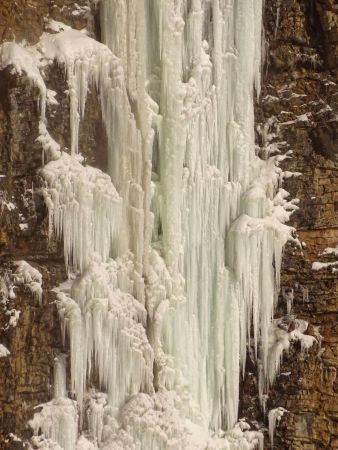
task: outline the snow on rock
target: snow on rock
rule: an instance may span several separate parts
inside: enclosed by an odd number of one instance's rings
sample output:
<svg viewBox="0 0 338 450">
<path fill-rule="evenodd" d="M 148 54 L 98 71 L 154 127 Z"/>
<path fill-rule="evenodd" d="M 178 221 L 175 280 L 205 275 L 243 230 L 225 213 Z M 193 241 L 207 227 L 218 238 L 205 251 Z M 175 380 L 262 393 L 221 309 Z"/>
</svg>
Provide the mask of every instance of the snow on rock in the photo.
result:
<svg viewBox="0 0 338 450">
<path fill-rule="evenodd" d="M 21 312 L 20 310 L 17 310 L 14 308 L 10 309 L 6 309 L 5 314 L 9 317 L 7 325 L 4 329 L 8 329 L 10 327 L 16 327 L 18 323 Z"/>
<path fill-rule="evenodd" d="M 333 248 L 330 247 L 325 249 L 322 253 L 324 255 L 333 255 L 338 256 L 338 243 L 337 246 Z"/>
<path fill-rule="evenodd" d="M 72 153 L 78 153 L 78 137 L 80 120 L 84 114 L 87 95 L 90 86 L 96 87 L 99 91 L 104 119 L 111 120 L 117 134 L 114 139 L 118 139 L 119 128 L 123 126 L 120 119 L 122 114 L 118 112 L 118 104 L 123 109 L 127 103 L 125 98 L 126 94 L 123 82 L 123 70 L 119 61 L 106 46 L 87 36 L 85 31 L 75 30 L 67 27 L 63 32 L 60 26 L 56 27 L 54 22 L 50 25 L 59 31 L 57 34 L 44 33 L 40 39 L 39 48 L 45 58 L 51 61 L 56 60 L 66 71 L 69 88 L 70 104 L 71 148 Z M 114 102 L 114 106 L 110 104 L 108 112 L 105 106 L 106 101 Z"/>
<path fill-rule="evenodd" d="M 259 386 L 259 394 L 261 403 L 264 404 L 264 399 L 268 391 L 269 386 L 273 384 L 277 375 L 278 375 L 284 352 L 290 348 L 290 344 L 294 342 L 300 342 L 302 353 L 307 353 L 310 348 L 317 342 L 316 338 L 312 336 L 304 334 L 308 327 L 308 322 L 290 316 L 286 316 L 283 318 L 275 319 L 269 328 L 268 333 L 266 361 L 260 361 Z"/>
<path fill-rule="evenodd" d="M 51 19 L 47 19 L 49 20 L 46 20 L 45 27 L 46 29 L 57 33 L 62 31 L 71 30 L 72 28 L 62 22 Z"/>
<path fill-rule="evenodd" d="M 64 450 L 58 443 L 51 439 L 47 438 L 46 438 L 42 435 L 38 435 L 40 436 L 34 436 L 31 438 L 31 442 L 34 446 L 34 448 L 36 448 L 40 450 Z"/>
<path fill-rule="evenodd" d="M 312 263 L 312 270 L 317 271 L 322 270 L 328 268 L 332 268 L 332 272 L 336 271 L 335 267 L 338 266 L 338 261 L 324 262 L 319 262 L 317 261 Z M 327 255 L 338 256 L 338 244 L 336 247 L 332 248 L 331 247 L 324 249 L 325 250 L 319 254 L 322 255 Z"/>
<path fill-rule="evenodd" d="M 50 135 L 48 131 L 44 122 L 40 120 L 39 125 L 39 135 L 36 140 L 41 143 L 43 150 L 43 154 L 42 161 L 44 162 L 46 156 L 47 161 L 55 160 L 61 157 L 60 146 Z"/>
<path fill-rule="evenodd" d="M 9 211 L 14 211 L 12 210 L 16 209 L 16 205 L 12 202 L 2 202 L 2 206 L 1 204 L 2 208 L 4 205 L 8 210 Z"/>
<path fill-rule="evenodd" d="M 14 290 L 15 286 L 13 285 L 13 281 L 11 276 L 7 273 L 5 273 L 4 276 L 0 276 L 0 294 L 1 292 L 3 298 L 2 303 L 6 306 L 12 298 L 13 300 L 16 296 Z"/>
<path fill-rule="evenodd" d="M 21 284 L 26 285 L 31 292 L 34 298 L 36 298 L 41 305 L 42 297 L 42 276 L 40 272 L 35 268 L 25 261 L 21 260 L 14 263 L 17 267 L 14 279 L 16 284 Z"/>
<path fill-rule="evenodd" d="M 49 223 L 58 238 L 63 238 L 64 254 L 66 267 L 83 270 L 90 255 L 94 252 L 98 252 L 105 261 L 111 253 L 114 239 L 119 228 L 121 211 L 120 204 L 120 199 L 108 175 L 97 169 L 90 166 L 81 165 L 82 158 L 78 155 L 71 156 L 64 152 L 59 158 L 50 162 L 42 168 L 40 172 L 45 182 L 45 186 L 42 191 L 49 213 Z M 57 151 L 57 147 L 49 138 L 47 133 L 45 145 Z"/>
<path fill-rule="evenodd" d="M 327 268 L 332 267 L 338 266 L 338 261 L 334 261 L 336 262 L 313 262 L 312 266 L 312 270 L 317 271 Z"/>
<path fill-rule="evenodd" d="M 22 439 L 21 439 L 13 433 L 9 433 L 9 437 L 13 440 L 11 441 L 18 442 L 22 442 Z"/>
<path fill-rule="evenodd" d="M 80 6 L 76 3 L 74 4 L 75 8 L 72 12 L 72 15 L 77 16 L 86 15 L 90 14 L 90 6 L 86 5 L 87 6 Z"/>
<path fill-rule="evenodd" d="M 44 121 L 45 115 L 45 109 L 47 94 L 45 83 L 41 75 L 37 64 L 38 62 L 34 53 L 30 51 L 30 48 L 26 48 L 14 42 L 5 42 L 0 47 L 0 70 L 4 69 L 8 66 L 13 66 L 16 73 L 20 75 L 25 74 L 33 85 L 38 87 L 40 94 L 40 100 L 41 116 Z"/>
<path fill-rule="evenodd" d="M 2 344 L 0 344 L 0 358 L 5 357 L 9 355 L 10 355 L 10 351 Z"/>
<path fill-rule="evenodd" d="M 21 311 L 11 307 L 11 302 L 16 296 L 14 290 L 17 287 L 14 285 L 13 274 L 11 273 L 6 273 L 0 277 L 0 293 L 2 297 L 2 301 L 1 301 L 4 314 L 8 317 L 7 323 L 3 326 L 3 330 L 7 330 L 11 327 L 15 327 L 17 325 L 21 312 Z"/>
<path fill-rule="evenodd" d="M 308 113 L 297 116 L 294 120 L 292 120 L 280 123 L 280 126 L 288 126 L 294 124 L 309 124 L 310 122 L 310 118 L 312 114 L 313 113 Z"/>
</svg>

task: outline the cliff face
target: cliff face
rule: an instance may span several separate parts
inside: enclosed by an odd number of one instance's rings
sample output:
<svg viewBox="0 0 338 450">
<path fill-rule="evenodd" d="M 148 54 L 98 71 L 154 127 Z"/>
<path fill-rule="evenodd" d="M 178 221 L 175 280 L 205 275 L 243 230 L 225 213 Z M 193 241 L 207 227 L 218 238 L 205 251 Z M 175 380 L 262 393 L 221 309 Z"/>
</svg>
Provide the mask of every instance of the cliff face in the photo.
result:
<svg viewBox="0 0 338 450">
<path fill-rule="evenodd" d="M 338 449 L 338 406 L 337 397 L 338 337 L 337 330 L 338 291 L 337 274 L 333 265 L 312 270 L 313 262 L 334 263 L 338 258 L 333 251 L 322 254 L 326 248 L 335 248 L 338 241 L 338 83 L 338 7 L 335 1 L 270 0 L 266 2 L 265 20 L 266 52 L 262 98 L 256 112 L 256 120 L 259 128 L 258 139 L 262 147 L 277 144 L 282 151 L 292 150 L 291 157 L 282 163 L 283 170 L 301 172 L 301 176 L 286 178 L 284 186 L 293 198 L 299 198 L 299 210 L 292 216 L 291 223 L 296 229 L 303 246 L 301 250 L 290 244 L 285 250 L 281 284 L 282 288 L 277 316 L 286 315 L 286 298 L 288 293 L 293 293 L 293 314 L 309 323 L 308 332 L 317 338 L 318 344 L 306 355 L 294 346 L 284 358 L 281 368 L 281 373 L 270 392 L 267 409 L 283 406 L 288 410 L 276 431 L 274 447 L 280 449 Z M 244 414 L 250 415 L 250 404 L 254 399 L 243 394 Z M 254 375 L 249 376 L 244 386 L 244 392 L 252 390 L 256 383 Z"/>
<path fill-rule="evenodd" d="M 51 289 L 66 279 L 61 245 L 48 235 L 48 212 L 39 189 L 41 185 L 38 169 L 42 166 L 43 150 L 38 138 L 40 113 L 38 105 L 39 92 L 25 75 L 17 76 L 9 67 L 0 72 L 0 274 L 1 278 L 0 341 L 10 352 L 9 356 L 0 358 L 0 448 L 21 448 L 23 444 L 8 436 L 11 432 L 22 438 L 30 435 L 26 422 L 32 418 L 36 406 L 53 397 L 53 367 L 55 355 L 63 349 L 59 321 Z M 44 17 L 59 20 L 77 29 L 86 27 L 94 31 L 95 13 L 87 1 L 78 1 L 76 9 L 73 2 L 39 0 L 28 2 L 24 0 L 16 2 L 2 0 L 0 8 L 0 42 L 15 40 L 20 43 L 23 39 L 34 45 L 44 31 Z M 57 91 L 58 105 L 48 104 L 46 113 L 51 135 L 60 143 L 62 148 L 70 148 L 69 111 L 69 98 L 66 92 L 67 84 L 62 69 L 54 65 L 46 69 L 45 78 L 49 89 Z M 100 110 L 95 92 L 91 92 L 88 98 L 85 117 L 80 126 L 80 143 L 88 163 L 104 168 L 106 163 L 105 134 L 103 130 Z M 24 260 L 41 273 L 43 294 L 41 306 L 27 286 L 16 284 L 15 298 L 11 298 L 9 291 L 17 269 L 15 262 L 19 260 Z"/>
<path fill-rule="evenodd" d="M 285 294 L 293 292 L 293 314 L 309 322 L 309 331 L 320 343 L 304 355 L 294 346 L 285 357 L 279 375 L 270 393 L 266 409 L 282 406 L 288 409 L 275 433 L 275 449 L 338 449 L 337 367 L 338 363 L 337 311 L 338 299 L 337 273 L 331 265 L 315 272 L 311 267 L 315 261 L 334 263 L 338 258 L 333 252 L 319 256 L 327 247 L 334 248 L 338 242 L 338 166 L 337 162 L 338 134 L 338 12 L 335 0 L 267 0 L 265 8 L 266 55 L 261 101 L 256 110 L 257 140 L 264 152 L 277 143 L 281 152 L 292 150 L 292 156 L 283 162 L 283 169 L 290 172 L 301 172 L 301 176 L 285 178 L 285 188 L 299 200 L 299 210 L 291 217 L 301 242 L 305 243 L 302 250 L 291 244 L 286 247 L 281 285 L 283 289 L 277 315 L 286 315 Z M 10 356 L 0 359 L 0 448 L 21 448 L 23 444 L 8 437 L 10 432 L 22 437 L 28 436 L 27 421 L 32 417 L 35 406 L 50 399 L 52 395 L 54 357 L 62 348 L 59 323 L 51 289 L 66 278 L 61 247 L 55 240 L 48 238 L 48 214 L 39 191 L 40 181 L 38 170 L 42 163 L 42 147 L 36 139 L 39 133 L 38 89 L 31 87 L 28 79 L 14 75 L 8 68 L 0 73 L 0 174 L 7 175 L 0 178 L 0 275 L 4 278 L 3 301 L 0 307 L 0 342 L 10 350 Z M 45 16 L 80 29 L 86 26 L 96 32 L 95 12 L 86 0 L 78 0 L 76 9 L 73 1 L 22 0 L 18 1 L 2 0 L 0 11 L 0 42 L 26 39 L 33 45 L 43 32 Z M 86 113 L 80 129 L 80 147 L 90 164 L 104 169 L 106 164 L 106 145 L 98 103 L 94 91 L 87 100 Z M 69 100 L 64 91 L 68 88 L 61 68 L 53 66 L 45 73 L 48 87 L 57 91 L 58 106 L 48 105 L 47 116 L 53 118 L 49 126 L 50 133 L 62 146 L 70 148 L 69 123 Z M 16 288 L 14 300 L 7 291 L 17 267 L 12 262 L 23 259 L 41 272 L 43 293 L 41 306 L 29 290 L 23 287 Z M 243 388 L 242 413 L 251 419 L 265 420 L 259 412 L 255 366 L 249 364 Z M 20 311 L 19 321 L 14 327 L 16 311 Z M 271 446 L 266 438 L 266 449 Z"/>
</svg>

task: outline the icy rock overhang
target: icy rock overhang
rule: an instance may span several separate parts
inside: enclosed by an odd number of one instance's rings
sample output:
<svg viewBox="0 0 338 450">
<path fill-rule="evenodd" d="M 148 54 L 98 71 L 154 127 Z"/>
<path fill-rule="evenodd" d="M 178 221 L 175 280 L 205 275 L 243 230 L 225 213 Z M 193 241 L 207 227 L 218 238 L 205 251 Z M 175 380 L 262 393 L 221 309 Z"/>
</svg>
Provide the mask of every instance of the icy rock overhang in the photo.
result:
<svg viewBox="0 0 338 450">
<path fill-rule="evenodd" d="M 47 90 L 39 69 L 37 66 L 37 58 L 34 49 L 28 49 L 14 42 L 6 42 L 0 46 L 0 71 L 10 66 L 15 74 L 28 76 L 27 77 L 30 83 L 38 88 L 40 93 L 40 102 L 41 116 L 45 118 L 45 113 L 47 94 Z"/>
<path fill-rule="evenodd" d="M 56 160 L 51 161 L 42 168 L 40 172 L 46 184 L 42 192 L 49 211 L 49 223 L 59 239 L 63 238 L 65 263 L 67 268 L 83 271 L 88 261 L 89 256 L 97 251 L 106 260 L 111 253 L 113 242 L 119 228 L 121 212 L 121 200 L 108 175 L 95 168 L 81 165 L 82 158 L 78 155 L 71 156 L 64 152 Z"/>
<path fill-rule="evenodd" d="M 14 282 L 19 285 L 26 285 L 31 292 L 33 296 L 39 301 L 39 304 L 41 304 L 42 298 L 42 274 L 35 268 L 25 261 L 16 261 L 15 264 L 17 268 L 14 275 Z"/>
</svg>

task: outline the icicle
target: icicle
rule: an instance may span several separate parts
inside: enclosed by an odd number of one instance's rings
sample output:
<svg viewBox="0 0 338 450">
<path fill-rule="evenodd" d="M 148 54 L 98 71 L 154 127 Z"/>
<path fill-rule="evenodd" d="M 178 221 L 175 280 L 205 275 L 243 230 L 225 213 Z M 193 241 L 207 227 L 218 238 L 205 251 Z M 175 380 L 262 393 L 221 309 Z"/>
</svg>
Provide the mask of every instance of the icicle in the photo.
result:
<svg viewBox="0 0 338 450">
<path fill-rule="evenodd" d="M 63 152 L 60 157 L 54 161 L 49 162 L 41 171 L 46 187 L 41 189 L 49 210 L 50 221 L 58 238 L 63 238 L 64 252 L 66 267 L 83 270 L 92 252 L 98 252 L 105 261 L 111 253 L 115 237 L 119 228 L 121 211 L 120 199 L 108 175 L 104 174 L 100 170 L 87 166 L 82 166 L 80 157 L 74 158 Z"/>
<path fill-rule="evenodd" d="M 33 419 L 29 421 L 29 425 L 32 429 L 35 436 L 32 441 L 37 444 L 38 448 L 49 448 L 57 450 L 61 448 L 64 450 L 74 450 L 76 446 L 78 421 L 77 406 L 76 402 L 66 397 L 66 380 L 65 355 L 59 355 L 55 359 L 54 373 L 55 383 L 55 394 L 54 399 L 47 403 L 41 404 L 35 408 L 41 408 L 40 412 L 35 413 Z"/>
<path fill-rule="evenodd" d="M 92 87 L 98 90 L 103 118 L 106 128 L 108 143 L 108 171 L 113 183 L 123 200 L 122 223 L 125 231 L 117 243 L 119 254 L 131 249 L 136 257 L 140 274 L 144 254 L 144 229 L 149 212 L 144 212 L 145 201 L 149 202 L 149 194 L 150 172 L 149 167 L 150 151 L 154 134 L 150 126 L 147 96 L 144 91 L 144 80 L 136 62 L 131 62 L 126 69 L 128 76 L 126 83 L 121 61 L 104 45 L 90 38 L 85 33 L 67 28 L 54 35 L 44 33 L 38 46 L 45 58 L 51 60 L 55 59 L 66 71 L 69 88 L 70 105 L 71 152 L 73 156 L 79 151 L 78 144 L 80 121 L 84 114 L 88 90 Z M 133 51 L 135 55 L 141 51 L 142 43 L 142 10 L 133 20 L 133 24 L 137 27 L 139 40 L 131 40 L 136 47 Z M 102 2 L 103 11 L 107 2 Z M 127 92 L 127 87 L 136 90 Z M 130 9 L 130 14 L 134 14 L 134 9 Z M 130 74 L 132 64 L 133 75 Z M 133 79 L 133 86 L 129 86 Z"/>
<path fill-rule="evenodd" d="M 283 289 L 283 298 L 286 304 L 287 310 L 287 314 L 290 315 L 291 313 L 292 308 L 294 299 L 294 294 L 293 289 L 287 289 L 289 290 Z"/>
<path fill-rule="evenodd" d="M 300 342 L 302 353 L 306 353 L 313 345 L 317 340 L 315 337 L 304 334 L 309 324 L 303 320 L 296 319 L 292 316 L 288 315 L 279 319 L 275 319 L 269 327 L 268 334 L 268 339 L 266 349 L 266 362 L 265 364 L 261 362 L 259 376 L 259 395 L 261 404 L 263 405 L 269 388 L 274 382 L 276 377 L 279 373 L 280 367 L 283 357 L 283 353 L 289 349 L 292 342 Z"/>
<path fill-rule="evenodd" d="M 153 389 L 152 381 L 153 351 L 148 342 L 145 331 L 146 317 L 146 312 L 143 306 L 132 296 L 133 290 L 133 267 L 128 260 L 125 265 L 123 260 L 114 261 L 110 260 L 106 263 L 102 263 L 99 255 L 94 255 L 82 275 L 75 280 L 71 287 L 70 292 L 58 290 L 58 307 L 62 323 L 68 333 L 70 342 L 71 386 L 81 408 L 87 382 L 92 374 L 93 369 L 98 375 L 100 386 L 107 390 L 110 404 L 115 408 L 121 407 L 127 396 L 137 394 L 141 390 L 152 393 Z"/>
<path fill-rule="evenodd" d="M 63 354 L 59 354 L 55 359 L 54 368 L 54 398 L 65 397 L 67 397 L 66 380 L 66 361 L 67 355 Z"/>
<path fill-rule="evenodd" d="M 274 445 L 274 435 L 275 429 L 277 425 L 280 421 L 283 416 L 287 411 L 287 410 L 281 407 L 279 407 L 269 411 L 268 417 L 269 427 L 269 437 L 271 445 L 272 449 Z"/>
</svg>

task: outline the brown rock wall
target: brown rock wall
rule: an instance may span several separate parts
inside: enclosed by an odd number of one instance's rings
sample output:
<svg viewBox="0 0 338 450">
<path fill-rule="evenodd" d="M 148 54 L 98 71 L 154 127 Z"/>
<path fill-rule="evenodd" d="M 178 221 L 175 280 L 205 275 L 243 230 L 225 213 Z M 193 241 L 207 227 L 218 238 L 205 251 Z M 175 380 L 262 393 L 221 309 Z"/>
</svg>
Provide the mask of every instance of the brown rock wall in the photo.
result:
<svg viewBox="0 0 338 450">
<path fill-rule="evenodd" d="M 278 449 L 301 450 L 338 449 L 337 391 L 338 347 L 338 278 L 333 266 L 316 271 L 311 269 L 314 262 L 334 263 L 338 256 L 320 254 L 328 247 L 334 248 L 338 243 L 338 143 L 337 139 L 338 121 L 338 58 L 338 9 L 335 1 L 271 0 L 266 2 L 265 21 L 267 52 L 261 103 L 257 108 L 256 117 L 261 131 L 267 122 L 269 131 L 277 131 L 278 136 L 270 141 L 278 143 L 281 151 L 293 150 L 292 156 L 281 164 L 284 170 L 302 173 L 297 177 L 286 178 L 284 186 L 294 198 L 299 198 L 299 210 L 292 216 L 291 223 L 296 229 L 304 248 L 298 249 L 289 243 L 285 250 L 282 275 L 282 288 L 294 291 L 293 315 L 309 322 L 308 333 L 317 337 L 318 343 L 306 354 L 302 354 L 296 344 L 284 357 L 280 373 L 269 395 L 267 410 L 281 405 L 288 410 L 276 430 L 274 448 Z M 253 419 L 258 407 L 257 399 L 253 395 L 256 388 L 255 368 L 251 367 L 252 375 L 245 381 L 242 392 L 243 414 Z M 286 315 L 286 306 L 281 297 L 276 315 Z M 266 448 L 271 448 L 268 438 L 265 443 Z M 267 421 L 261 414 L 258 419 Z M 260 133 L 258 139 L 265 143 Z"/>
<path fill-rule="evenodd" d="M 69 0 L 0 0 L 0 42 L 10 41 L 14 40 L 18 42 L 26 41 L 30 44 L 35 44 L 39 39 L 44 28 L 46 18 L 50 18 L 64 23 L 78 29 L 87 27 L 89 20 L 91 23 L 91 15 L 92 9 L 90 0 L 77 0 L 77 2 Z"/>
</svg>

